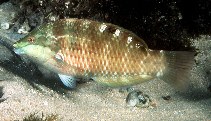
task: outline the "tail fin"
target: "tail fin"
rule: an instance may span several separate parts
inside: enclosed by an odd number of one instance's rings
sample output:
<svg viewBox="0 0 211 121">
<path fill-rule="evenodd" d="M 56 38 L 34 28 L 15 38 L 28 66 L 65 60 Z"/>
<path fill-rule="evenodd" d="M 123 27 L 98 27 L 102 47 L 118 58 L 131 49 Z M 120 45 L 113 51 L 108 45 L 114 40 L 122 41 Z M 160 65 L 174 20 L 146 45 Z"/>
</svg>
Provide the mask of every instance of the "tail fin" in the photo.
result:
<svg viewBox="0 0 211 121">
<path fill-rule="evenodd" d="M 162 77 L 160 77 L 161 79 L 177 88 L 178 89 L 183 89 L 181 90 L 187 89 L 188 84 L 189 86 L 190 79 L 189 81 L 190 71 L 194 63 L 194 52 L 182 51 L 164 51 L 164 55 L 166 62 L 166 68 L 164 73 Z"/>
</svg>

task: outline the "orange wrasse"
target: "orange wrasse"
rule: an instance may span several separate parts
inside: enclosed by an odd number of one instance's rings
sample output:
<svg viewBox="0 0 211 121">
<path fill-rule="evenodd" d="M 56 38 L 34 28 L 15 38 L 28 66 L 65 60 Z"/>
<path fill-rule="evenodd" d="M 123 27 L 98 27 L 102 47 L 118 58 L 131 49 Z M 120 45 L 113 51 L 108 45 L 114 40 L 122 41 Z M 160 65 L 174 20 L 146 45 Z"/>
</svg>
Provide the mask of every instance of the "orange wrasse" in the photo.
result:
<svg viewBox="0 0 211 121">
<path fill-rule="evenodd" d="M 76 87 L 76 80 L 79 78 L 90 78 L 102 84 L 113 87 L 131 86 L 146 81 L 151 80 L 155 78 L 159 78 L 177 87 L 186 85 L 188 78 L 188 74 L 194 62 L 194 53 L 185 51 L 173 51 L 153 50 L 149 49 L 146 43 L 140 38 L 130 31 L 116 25 L 83 19 L 76 19 L 64 19 L 43 25 L 34 30 L 25 37 L 13 45 L 15 47 L 14 51 L 20 55 L 25 54 L 34 62 L 58 74 L 61 80 L 67 87 L 72 88 Z"/>
</svg>

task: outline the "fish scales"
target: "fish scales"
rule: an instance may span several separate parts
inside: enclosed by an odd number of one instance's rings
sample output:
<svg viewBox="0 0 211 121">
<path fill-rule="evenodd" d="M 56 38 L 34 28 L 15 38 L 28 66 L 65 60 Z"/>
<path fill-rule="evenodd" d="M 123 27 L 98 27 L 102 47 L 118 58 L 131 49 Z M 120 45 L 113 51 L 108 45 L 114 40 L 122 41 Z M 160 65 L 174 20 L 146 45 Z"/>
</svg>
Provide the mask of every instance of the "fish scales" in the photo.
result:
<svg viewBox="0 0 211 121">
<path fill-rule="evenodd" d="M 82 20 L 76 21 L 59 21 L 59 23 L 53 23 L 52 31 L 54 38 L 62 38 L 57 40 L 60 42 L 61 49 L 61 53 L 63 53 L 66 62 L 71 66 L 75 66 L 79 68 L 82 67 L 79 65 L 84 65 L 81 72 L 76 72 L 77 74 L 85 71 L 90 72 L 99 76 L 110 76 L 118 74 L 118 76 L 126 76 L 146 74 L 154 74 L 164 69 L 163 62 L 157 62 L 162 59 L 162 55 L 160 52 L 155 53 L 151 53 L 147 52 L 147 48 L 142 44 L 140 39 L 121 28 L 113 25 L 108 24 L 104 24 L 97 22 L 91 22 L 87 23 Z M 103 30 L 101 30 L 102 26 L 108 26 Z M 129 38 L 133 39 L 129 44 L 128 39 Z M 118 37 L 114 32 L 119 31 Z M 85 30 L 83 26 L 88 26 Z M 128 75 L 123 75 L 125 71 Z M 70 53 L 70 47 L 73 50 Z M 64 38 L 58 36 L 66 36 Z M 135 45 L 139 43 L 139 47 Z M 156 54 L 161 55 L 156 57 Z M 147 61 L 148 58 L 152 61 Z M 67 29 L 62 29 L 66 27 Z M 71 33 L 74 32 L 74 34 Z"/>
<path fill-rule="evenodd" d="M 170 52 L 159 50 L 151 50 L 143 40 L 130 31 L 113 24 L 83 19 L 63 19 L 44 25 L 33 31 L 31 33 L 14 45 L 15 48 L 18 48 L 25 52 L 29 57 L 34 58 L 35 61 L 59 74 L 71 76 L 75 78 L 80 77 L 87 77 L 92 78 L 98 82 L 106 85 L 116 87 L 134 85 L 154 78 L 161 77 L 168 71 L 172 72 L 171 68 L 177 67 L 170 75 L 182 70 L 189 70 L 190 66 L 183 68 L 184 65 L 192 65 L 193 59 L 192 54 L 188 52 Z M 44 53 L 38 53 L 29 48 L 29 46 L 34 49 L 38 48 L 44 50 Z M 191 55 L 190 59 L 186 59 L 186 58 L 188 54 Z M 41 60 L 41 55 L 45 55 Z M 180 64 L 182 68 L 178 69 Z M 32 38 L 33 42 L 29 42 Z M 180 59 L 181 63 L 177 60 Z M 176 62 L 177 66 L 174 66 Z"/>
</svg>

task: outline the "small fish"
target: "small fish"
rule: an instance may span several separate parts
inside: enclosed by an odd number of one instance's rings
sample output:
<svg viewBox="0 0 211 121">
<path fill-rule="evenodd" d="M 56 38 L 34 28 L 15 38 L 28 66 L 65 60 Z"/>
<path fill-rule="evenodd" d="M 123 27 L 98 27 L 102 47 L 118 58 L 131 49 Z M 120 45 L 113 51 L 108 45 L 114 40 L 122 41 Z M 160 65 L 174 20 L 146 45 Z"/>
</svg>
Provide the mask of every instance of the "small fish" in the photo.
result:
<svg viewBox="0 0 211 121">
<path fill-rule="evenodd" d="M 25 54 L 34 62 L 58 74 L 63 84 L 70 88 L 74 88 L 76 85 L 76 80 L 80 78 L 91 78 L 101 84 L 113 87 L 126 87 L 141 83 L 155 78 L 159 78 L 177 87 L 184 87 L 188 81 L 188 74 L 194 62 L 194 52 L 182 51 L 175 51 L 153 50 L 149 49 L 146 42 L 130 31 L 116 25 L 109 23 L 105 23 L 84 19 L 79 19 L 73 18 L 71 19 L 63 19 L 43 25 L 34 30 L 25 37 L 13 45 L 15 53 L 20 55 Z"/>
</svg>

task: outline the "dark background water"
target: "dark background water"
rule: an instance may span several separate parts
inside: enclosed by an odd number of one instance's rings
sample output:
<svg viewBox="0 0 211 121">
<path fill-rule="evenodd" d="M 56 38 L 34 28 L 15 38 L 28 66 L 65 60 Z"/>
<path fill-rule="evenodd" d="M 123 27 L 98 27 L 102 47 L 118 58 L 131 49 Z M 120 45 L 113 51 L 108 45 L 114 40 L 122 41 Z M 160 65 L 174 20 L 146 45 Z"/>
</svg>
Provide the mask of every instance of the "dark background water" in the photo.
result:
<svg viewBox="0 0 211 121">
<path fill-rule="evenodd" d="M 21 25 L 26 19 L 29 21 L 29 25 L 32 29 L 37 26 L 44 22 L 48 22 L 51 16 L 57 18 L 55 19 L 73 17 L 94 19 L 99 21 L 110 22 L 116 24 L 132 31 L 145 40 L 151 49 L 179 50 L 187 50 L 191 49 L 190 42 L 186 39 L 196 37 L 201 34 L 211 34 L 211 0 L 123 0 L 87 0 L 83 1 L 77 0 L 54 0 L 50 2 L 50 0 L 42 0 L 42 4 L 36 0 L 12 0 L 10 1 L 20 8 L 20 15 L 18 21 Z"/>
</svg>

